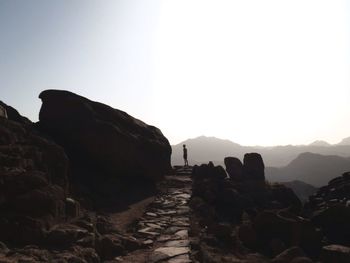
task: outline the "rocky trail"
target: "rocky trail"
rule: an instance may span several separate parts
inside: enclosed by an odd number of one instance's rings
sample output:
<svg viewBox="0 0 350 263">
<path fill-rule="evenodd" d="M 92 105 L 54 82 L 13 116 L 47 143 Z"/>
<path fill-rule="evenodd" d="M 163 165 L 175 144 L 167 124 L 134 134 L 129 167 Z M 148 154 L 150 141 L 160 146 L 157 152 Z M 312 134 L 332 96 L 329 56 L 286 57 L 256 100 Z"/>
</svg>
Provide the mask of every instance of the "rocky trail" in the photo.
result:
<svg viewBox="0 0 350 263">
<path fill-rule="evenodd" d="M 160 187 L 160 193 L 148 207 L 143 215 L 134 225 L 132 229 L 134 236 L 140 238 L 147 249 L 137 250 L 125 256 L 115 259 L 120 262 L 130 262 L 139 263 L 144 262 L 163 263 L 167 262 L 172 263 L 187 263 L 192 262 L 190 258 L 190 251 L 189 228 L 190 224 L 189 213 L 190 211 L 188 203 L 191 196 L 191 191 L 192 181 L 190 177 L 193 168 L 176 167 L 176 175 L 166 176 Z"/>
</svg>

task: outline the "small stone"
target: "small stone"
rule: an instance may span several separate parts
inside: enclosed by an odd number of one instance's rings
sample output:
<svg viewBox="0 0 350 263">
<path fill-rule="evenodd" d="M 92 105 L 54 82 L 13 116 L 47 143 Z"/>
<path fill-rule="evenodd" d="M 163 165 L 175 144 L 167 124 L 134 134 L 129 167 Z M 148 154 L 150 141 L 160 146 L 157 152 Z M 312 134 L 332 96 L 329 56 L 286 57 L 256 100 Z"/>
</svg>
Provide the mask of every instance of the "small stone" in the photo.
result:
<svg viewBox="0 0 350 263">
<path fill-rule="evenodd" d="M 151 245 L 155 242 L 152 241 L 154 240 L 148 239 L 142 242 L 144 243 L 142 244 L 147 245 Z"/>
<path fill-rule="evenodd" d="M 158 215 L 154 213 L 150 212 L 147 212 L 146 215 L 153 217 L 157 217 Z"/>
<path fill-rule="evenodd" d="M 147 223 L 147 227 L 148 226 L 154 229 L 161 230 L 162 228 L 160 225 L 152 223 Z"/>
<path fill-rule="evenodd" d="M 182 239 L 188 239 L 188 230 L 181 230 L 177 232 L 174 234 Z"/>
</svg>

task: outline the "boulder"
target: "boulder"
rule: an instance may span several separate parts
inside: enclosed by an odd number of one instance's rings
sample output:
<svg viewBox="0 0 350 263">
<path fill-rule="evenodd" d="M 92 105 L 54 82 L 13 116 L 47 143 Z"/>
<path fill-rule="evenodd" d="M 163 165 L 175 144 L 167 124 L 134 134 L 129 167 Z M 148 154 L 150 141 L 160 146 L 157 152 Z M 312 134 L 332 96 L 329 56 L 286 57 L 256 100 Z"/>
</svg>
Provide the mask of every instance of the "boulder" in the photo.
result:
<svg viewBox="0 0 350 263">
<path fill-rule="evenodd" d="M 350 262 L 350 247 L 342 246 L 343 245 L 331 244 L 333 245 L 324 246 L 322 249 L 321 255 L 321 259 L 323 263 L 331 263 L 335 262 L 340 263 L 346 263 Z"/>
<path fill-rule="evenodd" d="M 59 224 L 50 229 L 50 230 L 47 234 L 46 238 L 45 243 L 49 245 L 61 248 L 62 247 L 69 246 L 75 242 L 88 236 L 88 231 L 75 225 L 69 224 Z"/>
<path fill-rule="evenodd" d="M 281 210 L 277 212 L 269 211 L 264 211 L 258 214 L 254 220 L 254 227 L 256 231 L 259 243 L 263 246 L 270 243 L 272 239 L 279 238 L 286 246 L 300 246 L 305 251 L 312 255 L 318 254 L 320 250 L 322 236 L 320 232 L 312 225 L 310 221 L 295 215 L 287 210 Z M 266 249 L 270 250 L 270 248 Z M 273 251 L 266 251 L 269 252 Z"/>
<path fill-rule="evenodd" d="M 156 180 L 160 178 L 171 169 L 170 161 L 171 149 L 170 144 L 158 128 L 148 125 L 124 112 L 67 91 L 55 90 L 45 90 L 39 96 L 43 103 L 40 111 L 38 127 L 54 138 L 55 141 L 64 147 L 73 165 L 73 169 L 81 173 L 74 173 L 81 183 L 87 183 L 91 187 L 95 187 L 97 183 L 105 182 L 105 178 L 109 179 L 107 186 L 109 181 L 121 178 L 130 179 L 140 177 Z"/>
<path fill-rule="evenodd" d="M 315 212 L 311 220 L 315 224 L 321 228 L 328 239 L 332 242 L 346 245 L 350 245 L 350 224 L 349 226 L 350 218 L 350 207 L 343 205 L 334 205 L 336 206 L 329 207 L 325 209 Z"/>
<path fill-rule="evenodd" d="M 225 167 L 226 165 L 226 170 L 229 175 L 230 178 L 235 181 L 239 181 L 242 180 L 243 172 L 243 165 L 241 161 L 237 158 L 233 157 L 227 157 L 224 159 Z"/>
<path fill-rule="evenodd" d="M 118 256 L 124 255 L 125 253 L 126 252 L 121 240 L 116 236 L 114 235 L 109 234 L 107 235 L 102 236 L 97 240 L 96 241 L 96 250 L 102 260 L 109 260 L 113 259 Z"/>
<path fill-rule="evenodd" d="M 275 200 L 279 202 L 284 207 L 292 207 L 293 209 L 296 213 L 300 212 L 302 205 L 301 201 L 300 200 L 297 196 L 292 189 L 287 187 L 282 184 L 278 184 L 276 183 L 270 186 L 272 187 L 270 188 L 272 195 L 273 200 Z"/>
<path fill-rule="evenodd" d="M 244 155 L 243 166 L 243 176 L 245 180 L 251 180 L 264 181 L 265 179 L 264 169 L 265 169 L 264 163 L 262 158 L 260 154 L 256 153 L 247 153 Z"/>
</svg>

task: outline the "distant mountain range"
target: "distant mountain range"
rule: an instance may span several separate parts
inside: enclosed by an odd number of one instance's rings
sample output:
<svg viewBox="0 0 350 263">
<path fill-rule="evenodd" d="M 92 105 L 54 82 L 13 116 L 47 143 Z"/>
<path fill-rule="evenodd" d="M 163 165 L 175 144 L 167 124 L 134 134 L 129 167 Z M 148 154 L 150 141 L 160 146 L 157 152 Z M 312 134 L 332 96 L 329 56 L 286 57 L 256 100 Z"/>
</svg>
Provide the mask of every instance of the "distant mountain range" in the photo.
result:
<svg viewBox="0 0 350 263">
<path fill-rule="evenodd" d="M 306 152 L 301 154 L 295 159 L 286 166 L 282 167 L 266 167 L 265 172 L 266 179 L 272 182 L 286 182 L 295 180 L 299 180 L 312 185 L 319 187 L 325 185 L 332 179 L 338 176 L 347 171 L 350 171 L 350 158 L 343 157 L 332 155 L 323 155 Z"/>
<path fill-rule="evenodd" d="M 343 139 L 340 143 L 332 145 L 324 141 L 316 141 L 308 145 L 292 145 L 268 147 L 256 146 L 243 146 L 234 142 L 213 137 L 200 136 L 196 138 L 187 140 L 176 145 L 172 146 L 173 153 L 172 156 L 172 165 L 183 164 L 182 153 L 182 145 L 185 144 L 187 145 L 190 164 L 196 164 L 207 163 L 208 161 L 212 161 L 216 164 L 223 164 L 224 157 L 233 156 L 243 159 L 244 154 L 248 152 L 257 152 L 262 155 L 266 166 L 275 167 L 281 167 L 286 166 L 299 155 L 306 152 L 324 155 L 336 155 L 342 157 L 350 157 L 350 137 Z"/>
</svg>

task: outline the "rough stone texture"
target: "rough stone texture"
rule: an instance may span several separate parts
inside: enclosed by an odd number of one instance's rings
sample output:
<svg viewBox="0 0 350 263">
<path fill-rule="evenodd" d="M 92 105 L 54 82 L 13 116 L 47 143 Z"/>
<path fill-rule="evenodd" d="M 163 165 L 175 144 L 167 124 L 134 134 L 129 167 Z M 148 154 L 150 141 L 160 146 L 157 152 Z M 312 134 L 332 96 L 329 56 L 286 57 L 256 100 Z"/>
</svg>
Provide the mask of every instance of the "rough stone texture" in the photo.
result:
<svg viewBox="0 0 350 263">
<path fill-rule="evenodd" d="M 25 118 L 19 115 L 17 111 L 3 103 L 7 109 L 8 119 L 0 117 L 0 207 L 1 211 L 0 226 L 0 240 L 7 242 L 28 244 L 39 243 L 44 236 L 45 229 L 51 225 L 64 219 L 65 217 L 65 200 L 68 188 L 68 180 L 67 176 L 68 160 L 62 148 L 51 141 L 45 138 L 34 129 L 32 124 Z"/>
<path fill-rule="evenodd" d="M 152 179 L 161 178 L 170 168 L 170 162 L 171 148 L 168 141 L 156 127 L 150 126 L 122 111 L 110 107 L 101 103 L 91 101 L 83 97 L 67 91 L 51 90 L 46 90 L 39 95 L 43 103 L 39 117 L 39 125 L 40 129 L 51 135 L 55 140 L 64 147 L 74 166 L 82 171 L 87 171 L 87 173 L 81 172 L 80 182 L 89 182 L 92 187 L 98 182 L 103 181 L 102 176 L 113 179 L 117 178 L 144 177 Z M 107 181 L 105 188 L 109 187 Z"/>
<path fill-rule="evenodd" d="M 309 201 L 304 205 L 305 214 L 308 214 L 314 224 L 321 228 L 330 243 L 335 243 L 350 246 L 350 228 L 349 224 L 350 216 L 350 173 L 346 172 L 341 176 L 339 176 L 329 181 L 328 185 L 322 187 L 313 195 L 309 197 Z"/>
<path fill-rule="evenodd" d="M 18 111 L 14 108 L 8 105 L 1 101 L 0 102 L 0 106 L 4 109 L 6 114 L 5 114 L 8 119 L 22 124 L 26 124 L 30 125 L 31 123 L 31 121 L 27 118 L 23 116 L 20 115 Z"/>
<path fill-rule="evenodd" d="M 192 262 L 189 256 L 191 251 L 190 246 L 189 228 L 190 224 L 190 212 L 188 208 L 188 202 L 191 196 L 191 180 L 190 178 L 191 170 L 190 166 L 185 168 L 177 169 L 176 176 L 166 176 L 160 187 L 161 193 L 149 207 L 142 218 L 137 222 L 137 226 L 134 230 L 135 236 L 142 240 L 146 249 L 143 253 L 142 260 L 135 262 L 159 262 L 188 263 Z M 133 253 L 119 258 L 119 262 L 127 262 L 134 261 Z"/>
</svg>

